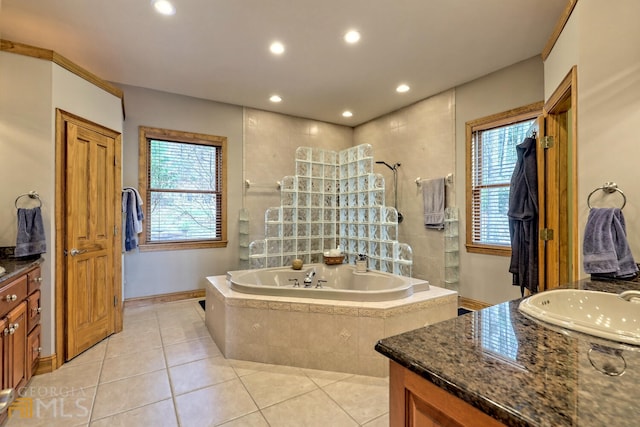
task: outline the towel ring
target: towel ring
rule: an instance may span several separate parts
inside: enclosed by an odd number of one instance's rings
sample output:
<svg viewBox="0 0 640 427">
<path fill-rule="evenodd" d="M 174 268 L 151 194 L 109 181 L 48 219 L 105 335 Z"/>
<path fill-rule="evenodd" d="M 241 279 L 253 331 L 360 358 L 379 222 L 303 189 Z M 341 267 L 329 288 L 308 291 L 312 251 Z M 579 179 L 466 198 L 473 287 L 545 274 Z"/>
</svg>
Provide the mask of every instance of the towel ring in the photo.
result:
<svg viewBox="0 0 640 427">
<path fill-rule="evenodd" d="M 30 199 L 34 199 L 38 201 L 38 206 L 36 207 L 40 207 L 42 206 L 42 202 L 39 195 L 36 191 L 30 191 L 29 193 L 25 193 L 18 196 L 15 200 L 15 207 L 18 208 L 18 202 L 21 198 L 25 197 L 29 197 Z"/>
<path fill-rule="evenodd" d="M 623 198 L 623 203 L 620 209 L 622 210 L 626 205 L 627 200 L 626 196 L 622 190 L 618 186 L 615 182 L 607 182 L 601 187 L 596 188 L 588 195 L 587 204 L 590 210 L 592 207 L 590 201 L 591 196 L 598 191 L 601 190 L 609 194 L 616 192 L 616 191 L 620 193 Z"/>
</svg>

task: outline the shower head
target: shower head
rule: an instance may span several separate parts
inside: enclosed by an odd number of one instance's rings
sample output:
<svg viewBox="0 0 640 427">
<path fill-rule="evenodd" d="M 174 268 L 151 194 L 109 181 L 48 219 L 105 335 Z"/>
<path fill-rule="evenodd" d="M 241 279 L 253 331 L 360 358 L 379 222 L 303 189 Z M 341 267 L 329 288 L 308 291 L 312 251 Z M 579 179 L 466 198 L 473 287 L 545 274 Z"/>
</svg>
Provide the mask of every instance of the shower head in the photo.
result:
<svg viewBox="0 0 640 427">
<path fill-rule="evenodd" d="M 384 161 L 377 161 L 374 163 L 379 164 L 383 164 L 393 171 L 397 170 L 398 167 L 402 165 L 400 163 L 396 163 L 392 166 L 393 165 L 390 165 Z"/>
</svg>

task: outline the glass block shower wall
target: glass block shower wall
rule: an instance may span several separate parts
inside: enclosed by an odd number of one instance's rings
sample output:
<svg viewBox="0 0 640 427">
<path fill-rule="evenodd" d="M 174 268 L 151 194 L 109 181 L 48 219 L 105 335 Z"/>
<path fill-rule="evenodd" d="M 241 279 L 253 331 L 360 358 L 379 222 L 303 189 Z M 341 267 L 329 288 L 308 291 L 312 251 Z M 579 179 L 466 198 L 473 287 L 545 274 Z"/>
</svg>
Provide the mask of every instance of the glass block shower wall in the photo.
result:
<svg viewBox="0 0 640 427">
<path fill-rule="evenodd" d="M 265 239 L 253 241 L 249 246 L 250 268 L 288 266 L 296 258 L 302 259 L 304 263 L 318 263 L 323 261 L 323 253 L 339 245 L 345 255 L 345 262 L 354 264 L 358 254 L 368 255 L 368 268 L 411 277 L 412 251 L 410 245 L 397 242 L 398 220 L 396 208 L 384 206 L 385 196 L 384 178 L 379 174 L 373 173 L 373 151 L 368 143 L 337 152 L 318 148 L 300 147 L 296 150 L 296 175 L 283 177 L 281 188 L 281 206 L 270 208 L 265 212 Z"/>
</svg>

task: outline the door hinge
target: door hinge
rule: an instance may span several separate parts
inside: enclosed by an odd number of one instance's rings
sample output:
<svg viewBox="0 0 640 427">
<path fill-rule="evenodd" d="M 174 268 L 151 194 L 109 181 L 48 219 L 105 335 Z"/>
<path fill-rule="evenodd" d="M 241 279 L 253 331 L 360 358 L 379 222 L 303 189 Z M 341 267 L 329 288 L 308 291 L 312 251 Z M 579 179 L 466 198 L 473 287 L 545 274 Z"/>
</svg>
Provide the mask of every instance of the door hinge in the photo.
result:
<svg viewBox="0 0 640 427">
<path fill-rule="evenodd" d="M 545 228 L 540 230 L 540 239 L 544 241 L 548 241 L 553 240 L 554 236 L 554 232 L 553 229 L 552 229 Z"/>
<path fill-rule="evenodd" d="M 541 140 L 541 144 L 542 148 L 546 149 L 551 148 L 554 146 L 554 137 L 552 136 L 544 136 Z"/>
<path fill-rule="evenodd" d="M 117 298 L 118 297 L 114 296 L 113 303 L 114 303 L 114 307 L 117 307 Z"/>
<path fill-rule="evenodd" d="M 118 227 L 114 225 L 114 231 L 113 229 L 114 236 L 117 236 L 118 234 Z"/>
</svg>

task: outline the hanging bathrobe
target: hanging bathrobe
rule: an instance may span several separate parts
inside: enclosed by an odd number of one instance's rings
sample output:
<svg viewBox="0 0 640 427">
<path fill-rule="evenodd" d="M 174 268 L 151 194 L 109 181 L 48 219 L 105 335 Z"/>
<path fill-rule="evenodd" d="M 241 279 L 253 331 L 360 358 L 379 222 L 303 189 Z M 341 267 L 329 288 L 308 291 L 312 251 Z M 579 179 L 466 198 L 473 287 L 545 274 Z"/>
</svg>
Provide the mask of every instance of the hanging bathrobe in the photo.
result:
<svg viewBox="0 0 640 427">
<path fill-rule="evenodd" d="M 509 271 L 513 274 L 513 285 L 520 286 L 523 296 L 525 287 L 532 293 L 536 293 L 538 289 L 538 202 L 537 179 L 536 138 L 527 138 L 516 146 L 517 154 L 517 160 L 511 180 L 510 189 L 508 214 L 512 253 Z"/>
</svg>

